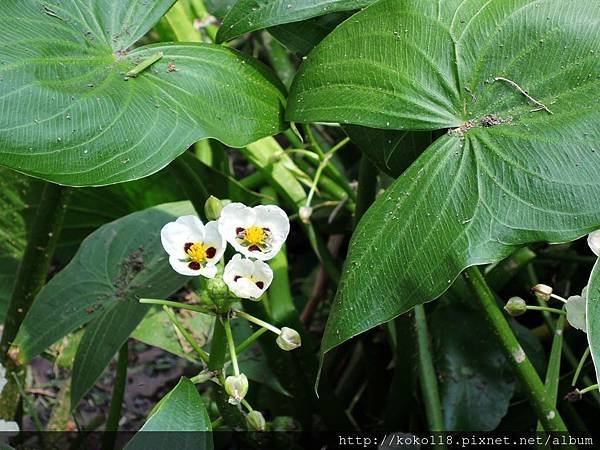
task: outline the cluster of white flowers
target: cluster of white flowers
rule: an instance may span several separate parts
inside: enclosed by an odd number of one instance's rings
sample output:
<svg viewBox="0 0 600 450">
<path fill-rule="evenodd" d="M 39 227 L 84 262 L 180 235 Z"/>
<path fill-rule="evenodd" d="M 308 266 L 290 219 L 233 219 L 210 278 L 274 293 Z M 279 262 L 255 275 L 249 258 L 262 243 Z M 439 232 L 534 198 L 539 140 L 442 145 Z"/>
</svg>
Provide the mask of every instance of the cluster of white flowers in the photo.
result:
<svg viewBox="0 0 600 450">
<path fill-rule="evenodd" d="M 223 208 L 218 221 L 210 221 L 205 226 L 197 216 L 181 216 L 176 221 L 166 224 L 161 231 L 161 239 L 163 247 L 169 255 L 169 260 L 173 269 L 181 274 L 189 276 L 202 276 L 213 279 L 217 273 L 217 265 L 223 256 L 228 242 L 238 253 L 224 266 L 223 279 L 232 294 L 240 298 L 258 300 L 267 289 L 273 280 L 273 271 L 264 261 L 270 260 L 279 252 L 289 233 L 290 225 L 286 214 L 279 206 L 272 205 L 249 207 L 241 203 L 230 203 Z"/>
</svg>

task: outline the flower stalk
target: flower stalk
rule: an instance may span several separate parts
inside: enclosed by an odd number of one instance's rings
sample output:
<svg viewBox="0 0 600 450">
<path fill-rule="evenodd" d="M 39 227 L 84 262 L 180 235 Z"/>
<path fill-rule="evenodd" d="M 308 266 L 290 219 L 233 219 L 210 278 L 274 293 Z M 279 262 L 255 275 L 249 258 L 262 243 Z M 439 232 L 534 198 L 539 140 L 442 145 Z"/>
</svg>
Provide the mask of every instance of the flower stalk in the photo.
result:
<svg viewBox="0 0 600 450">
<path fill-rule="evenodd" d="M 197 342 L 191 335 L 183 325 L 177 318 L 171 309 L 164 305 L 163 306 L 163 310 L 169 319 L 172 323 L 198 355 L 202 361 L 206 364 L 208 364 L 209 359 L 210 355 L 200 347 Z"/>
<path fill-rule="evenodd" d="M 429 430 L 436 432 L 444 431 L 444 424 L 438 386 L 437 378 L 430 346 L 430 338 L 427 327 L 427 323 L 425 311 L 423 305 L 417 305 L 414 309 L 414 318 L 417 337 L 418 355 L 418 370 L 425 407 L 426 414 Z M 446 448 L 442 444 L 434 448 Z"/>
<path fill-rule="evenodd" d="M 234 372 L 236 376 L 240 375 L 240 372 L 237 359 L 235 344 L 234 342 L 229 318 L 224 318 L 222 322 L 225 332 L 228 346 L 231 360 Z"/>
<path fill-rule="evenodd" d="M 237 309 L 232 309 L 233 313 L 237 316 L 241 317 L 272 332 L 278 335 L 282 334 L 281 333 L 281 329 L 278 328 L 269 323 L 264 321 L 245 312 Z"/>
</svg>

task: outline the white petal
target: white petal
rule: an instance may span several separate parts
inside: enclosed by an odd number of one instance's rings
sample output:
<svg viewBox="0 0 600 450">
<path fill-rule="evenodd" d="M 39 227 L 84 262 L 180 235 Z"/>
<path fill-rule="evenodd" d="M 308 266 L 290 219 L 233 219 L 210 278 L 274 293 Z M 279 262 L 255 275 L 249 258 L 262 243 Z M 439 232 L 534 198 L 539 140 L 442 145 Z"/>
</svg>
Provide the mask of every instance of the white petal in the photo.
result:
<svg viewBox="0 0 600 450">
<path fill-rule="evenodd" d="M 247 278 L 240 278 L 230 286 L 228 286 L 233 294 L 238 297 L 244 299 L 257 299 L 263 294 L 264 290 L 260 289 L 256 284 Z"/>
<path fill-rule="evenodd" d="M 273 273 L 271 268 L 265 263 L 258 260 L 253 262 L 253 271 L 252 275 L 256 280 L 264 283 L 262 290 L 263 292 L 267 290 L 271 283 L 273 279 Z"/>
<path fill-rule="evenodd" d="M 217 267 L 214 265 L 207 265 L 207 266 L 199 270 L 198 273 L 203 276 L 211 279 L 215 277 L 217 273 Z"/>
<path fill-rule="evenodd" d="M 238 243 L 236 238 L 237 234 L 237 228 L 247 228 L 254 224 L 255 220 L 255 214 L 252 208 L 246 206 L 241 203 L 230 203 L 224 207 L 218 221 L 218 228 L 220 233 L 226 241 L 230 243 L 238 252 L 248 255 L 248 250 L 239 243 Z"/>
<path fill-rule="evenodd" d="M 254 208 L 256 215 L 256 224 L 263 228 L 269 228 L 274 236 L 277 236 L 280 240 L 285 241 L 289 233 L 290 227 L 289 219 L 286 213 L 279 207 L 275 205 L 259 205 Z"/>
<path fill-rule="evenodd" d="M 189 215 L 185 216 L 182 216 L 177 219 L 176 222 L 185 226 L 190 232 L 190 236 L 194 238 L 193 241 L 196 242 L 200 242 L 204 239 L 205 229 L 204 225 L 200 219 L 194 215 Z"/>
<path fill-rule="evenodd" d="M 194 270 L 188 267 L 189 262 L 182 261 L 176 257 L 170 256 L 169 261 L 172 268 L 177 272 L 183 275 L 190 276 L 198 276 L 201 272 L 198 270 Z"/>
<path fill-rule="evenodd" d="M 588 235 L 588 244 L 592 251 L 596 256 L 600 256 L 600 230 L 597 230 Z"/>
<path fill-rule="evenodd" d="M 270 285 L 273 277 L 272 271 L 269 266 L 262 262 L 244 258 L 237 253 L 227 264 L 224 270 L 223 278 L 232 293 L 239 298 L 258 299 Z M 248 278 L 253 277 L 258 281 L 263 282 L 263 289 L 259 288 L 256 284 Z"/>
<path fill-rule="evenodd" d="M 206 224 L 205 228 L 204 243 L 205 247 L 214 247 L 216 250 L 215 256 L 207 260 L 208 264 L 210 265 L 218 263 L 226 249 L 226 241 L 220 233 L 218 229 L 218 223 L 215 221 L 211 221 Z"/>
<path fill-rule="evenodd" d="M 184 247 L 189 235 L 188 229 L 184 225 L 173 222 L 169 222 L 161 230 L 161 242 L 166 252 L 170 255 L 181 259 L 186 256 Z"/>
<path fill-rule="evenodd" d="M 582 331 L 586 332 L 586 299 L 581 296 L 573 296 L 569 297 L 565 306 L 566 311 L 567 315 L 567 320 L 573 327 Z"/>
<path fill-rule="evenodd" d="M 169 259 L 169 263 L 175 271 L 183 275 L 188 276 L 199 276 L 201 275 L 207 278 L 212 278 L 216 275 L 217 269 L 214 265 L 207 266 L 198 270 L 191 269 L 189 266 L 189 262 L 179 260 L 178 258 L 171 256 Z"/>
</svg>

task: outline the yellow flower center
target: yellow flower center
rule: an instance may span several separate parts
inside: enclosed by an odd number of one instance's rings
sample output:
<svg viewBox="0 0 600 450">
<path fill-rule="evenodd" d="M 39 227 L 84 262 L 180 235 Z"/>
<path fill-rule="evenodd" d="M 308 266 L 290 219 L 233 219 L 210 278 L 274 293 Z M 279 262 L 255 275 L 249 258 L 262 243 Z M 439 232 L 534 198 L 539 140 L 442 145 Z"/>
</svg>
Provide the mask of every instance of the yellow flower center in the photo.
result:
<svg viewBox="0 0 600 450">
<path fill-rule="evenodd" d="M 207 259 L 207 248 L 201 243 L 194 243 L 187 248 L 186 252 L 189 257 L 191 261 L 198 262 L 202 262 Z"/>
<path fill-rule="evenodd" d="M 266 235 L 265 231 L 261 228 L 256 226 L 251 226 L 245 230 L 245 235 L 243 239 L 251 245 L 256 245 L 261 244 L 265 241 Z"/>
</svg>

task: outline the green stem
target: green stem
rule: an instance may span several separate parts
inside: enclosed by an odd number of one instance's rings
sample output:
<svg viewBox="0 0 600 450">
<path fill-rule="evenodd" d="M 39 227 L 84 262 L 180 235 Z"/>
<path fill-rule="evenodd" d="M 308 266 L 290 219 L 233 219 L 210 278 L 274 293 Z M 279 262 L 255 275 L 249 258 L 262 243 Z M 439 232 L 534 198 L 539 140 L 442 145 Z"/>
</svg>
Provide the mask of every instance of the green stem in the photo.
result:
<svg viewBox="0 0 600 450">
<path fill-rule="evenodd" d="M 269 330 L 265 327 L 261 327 L 250 336 L 247 338 L 235 348 L 236 354 L 239 355 L 252 345 L 256 340 L 266 332 Z"/>
<path fill-rule="evenodd" d="M 222 371 L 225 360 L 225 352 L 227 344 L 227 340 L 224 327 L 221 320 L 214 320 L 214 327 L 211 345 L 211 350 L 208 365 L 208 369 L 212 371 Z"/>
<path fill-rule="evenodd" d="M 242 398 L 241 404 L 249 411 L 247 412 L 252 412 L 253 410 L 253 409 L 250 404 L 249 404 L 247 400 L 243 399 Z"/>
<path fill-rule="evenodd" d="M 423 305 L 417 305 L 414 309 L 418 351 L 418 370 L 425 407 L 429 431 L 438 432 L 444 431 L 444 425 L 438 387 L 437 378 L 431 351 L 425 311 Z M 444 446 L 436 446 L 436 448 L 444 448 Z"/>
<path fill-rule="evenodd" d="M 561 417 L 548 396 L 544 386 L 533 366 L 529 360 L 500 309 L 491 290 L 477 267 L 470 267 L 465 272 L 465 278 L 485 313 L 489 324 L 495 333 L 508 359 L 512 365 L 515 374 L 522 384 L 525 392 L 545 431 L 550 432 L 560 431 L 564 433 L 568 431 Z"/>
<path fill-rule="evenodd" d="M 548 364 L 545 379 L 545 384 L 546 392 L 552 405 L 556 406 L 560 375 L 562 350 L 563 346 L 563 334 L 566 321 L 566 315 L 561 315 L 557 321 Z M 543 425 L 538 421 L 537 431 L 539 432 L 543 431 Z"/>
<path fill-rule="evenodd" d="M 589 392 L 594 391 L 599 389 L 599 385 L 598 384 L 594 384 L 594 385 L 589 386 L 579 391 L 581 395 L 582 395 Z"/>
<path fill-rule="evenodd" d="M 208 365 L 209 358 L 209 354 L 202 349 L 191 335 L 184 326 L 180 322 L 172 311 L 165 305 L 163 305 L 163 310 L 166 314 L 169 319 L 186 340 L 189 344 L 196 352 L 204 363 Z"/>
<path fill-rule="evenodd" d="M 586 361 L 590 354 L 591 348 L 588 346 L 585 351 L 580 360 L 576 368 L 571 385 L 575 386 L 577 382 L 582 369 Z"/>
<path fill-rule="evenodd" d="M 2 338 L 0 342 L 0 362 L 4 363 L 8 359 L 6 354 L 35 298 L 45 283 L 52 258 L 61 229 L 64 216 L 71 191 L 65 187 L 50 183 L 46 183 L 41 194 L 40 202 L 31 227 L 26 247 L 17 274 L 12 296 L 7 309 Z"/>
<path fill-rule="evenodd" d="M 236 315 L 245 319 L 270 331 L 278 335 L 281 334 L 281 330 L 271 324 L 249 314 L 243 311 L 236 309 L 232 310 Z"/>
<path fill-rule="evenodd" d="M 565 311 L 550 307 L 540 306 L 527 306 L 526 308 L 527 310 L 544 311 L 561 315 L 566 315 Z"/>
<path fill-rule="evenodd" d="M 114 386 L 110 404 L 109 414 L 106 424 L 106 431 L 103 435 L 102 440 L 102 450 L 111 450 L 114 448 L 121 415 L 122 404 L 124 396 L 127 375 L 128 355 L 128 345 L 126 341 L 121 347 L 119 351 Z"/>
<path fill-rule="evenodd" d="M 237 359 L 236 351 L 230 324 L 230 320 L 226 317 L 222 322 L 225 332 L 231 360 L 233 367 L 234 373 L 236 376 L 240 375 L 240 372 Z"/>
<path fill-rule="evenodd" d="M 222 417 L 220 417 L 215 420 L 211 422 L 211 429 L 213 430 L 223 425 L 224 423 L 224 421 Z"/>
<path fill-rule="evenodd" d="M 377 182 L 377 169 L 365 155 L 363 155 L 360 160 L 358 180 L 358 188 L 355 215 L 355 227 L 373 202 L 376 196 Z"/>
<path fill-rule="evenodd" d="M 178 302 L 159 299 L 148 299 L 142 298 L 144 299 L 139 299 L 139 303 L 146 304 L 152 304 L 166 306 L 174 308 L 184 309 L 200 313 L 206 314 L 207 310 L 201 307 Z"/>
</svg>

